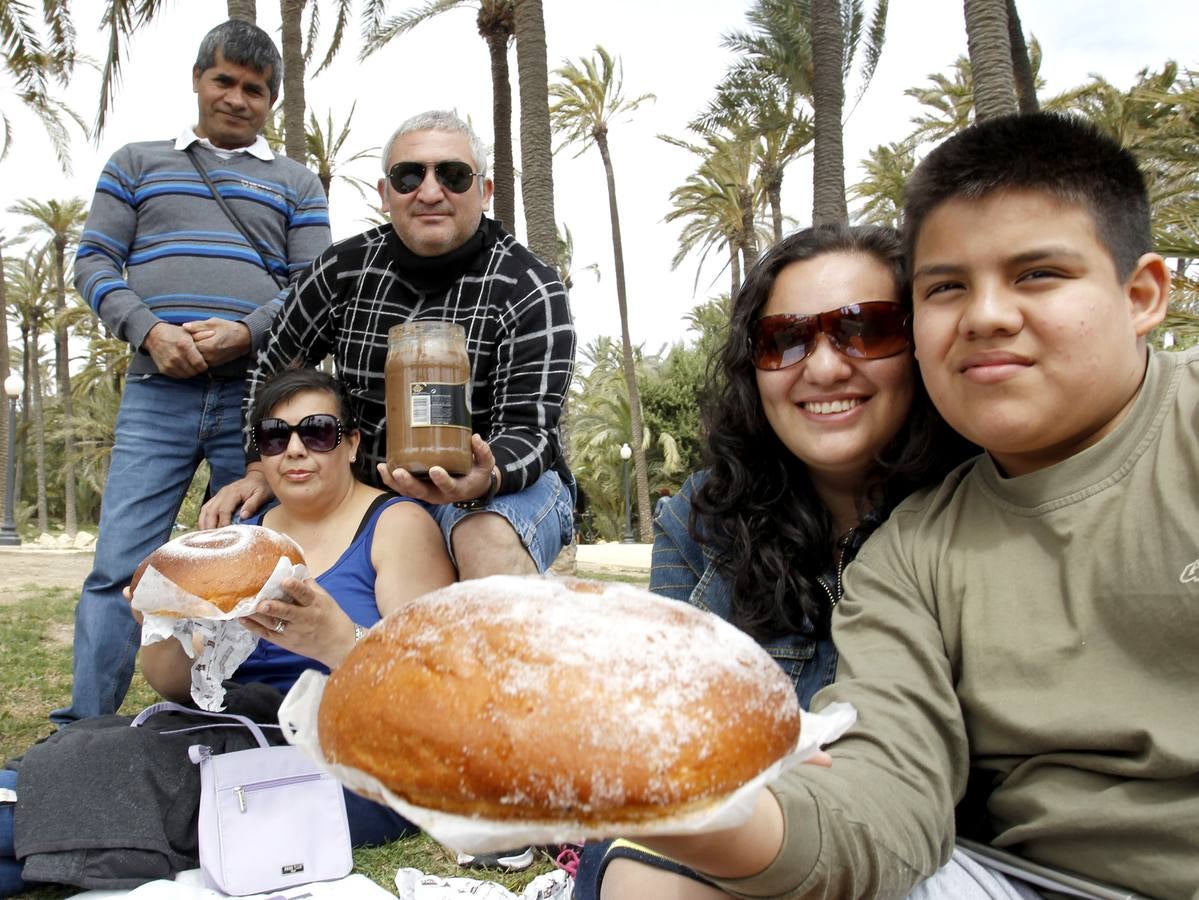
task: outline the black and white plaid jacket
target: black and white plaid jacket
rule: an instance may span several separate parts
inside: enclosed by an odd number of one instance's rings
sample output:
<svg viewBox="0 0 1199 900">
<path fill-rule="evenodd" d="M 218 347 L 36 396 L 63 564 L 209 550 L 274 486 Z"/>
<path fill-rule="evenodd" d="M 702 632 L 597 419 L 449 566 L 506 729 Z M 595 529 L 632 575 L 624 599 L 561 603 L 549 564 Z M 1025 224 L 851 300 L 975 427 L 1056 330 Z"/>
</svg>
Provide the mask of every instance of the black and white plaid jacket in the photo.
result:
<svg viewBox="0 0 1199 900">
<path fill-rule="evenodd" d="M 295 364 L 314 366 L 332 352 L 338 377 L 347 388 L 362 435 L 361 448 L 373 478 L 376 464 L 386 460 L 384 370 L 390 327 L 413 320 L 447 320 L 464 326 L 472 369 L 471 400 L 473 430 L 487 440 L 502 474 L 500 493 L 514 493 L 533 483 L 547 467 L 566 473 L 558 432 L 561 409 L 573 372 L 576 340 L 566 290 L 557 274 L 496 224 L 484 216 L 482 250 L 462 263 L 462 273 L 435 280 L 401 269 L 399 240 L 389 223 L 331 245 L 314 260 L 277 317 L 251 376 L 246 404 L 249 410 L 258 389 L 274 374 Z"/>
</svg>

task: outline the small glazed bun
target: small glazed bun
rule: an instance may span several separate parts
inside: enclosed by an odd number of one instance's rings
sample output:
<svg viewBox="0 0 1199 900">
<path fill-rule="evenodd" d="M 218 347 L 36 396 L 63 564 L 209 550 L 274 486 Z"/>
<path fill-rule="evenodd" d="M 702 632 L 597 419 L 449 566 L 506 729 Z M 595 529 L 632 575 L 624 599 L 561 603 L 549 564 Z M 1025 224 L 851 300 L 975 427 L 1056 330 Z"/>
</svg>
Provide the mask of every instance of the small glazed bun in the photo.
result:
<svg viewBox="0 0 1199 900">
<path fill-rule="evenodd" d="M 552 578 L 498 576 L 458 583 L 426 595 L 393 612 L 371 630 L 327 680 L 318 713 L 319 740 L 326 759 L 370 774 L 396 795 L 419 807 L 492 820 L 592 825 L 645 822 L 687 813 L 717 802 L 795 748 L 799 733 L 799 708 L 793 686 L 780 667 L 751 638 L 713 614 L 625 585 Z"/>
<path fill-rule="evenodd" d="M 245 525 L 231 525 L 222 528 L 190 532 L 157 548 L 136 569 L 130 587 L 136 602 L 139 583 L 148 565 L 188 593 L 208 601 L 226 613 L 232 610 L 242 599 L 255 596 L 273 573 L 281 557 L 286 557 L 294 564 L 304 563 L 302 549 L 289 537 L 266 527 Z M 162 616 L 185 616 L 183 612 L 169 608 L 149 609 L 139 605 L 143 611 Z"/>
</svg>

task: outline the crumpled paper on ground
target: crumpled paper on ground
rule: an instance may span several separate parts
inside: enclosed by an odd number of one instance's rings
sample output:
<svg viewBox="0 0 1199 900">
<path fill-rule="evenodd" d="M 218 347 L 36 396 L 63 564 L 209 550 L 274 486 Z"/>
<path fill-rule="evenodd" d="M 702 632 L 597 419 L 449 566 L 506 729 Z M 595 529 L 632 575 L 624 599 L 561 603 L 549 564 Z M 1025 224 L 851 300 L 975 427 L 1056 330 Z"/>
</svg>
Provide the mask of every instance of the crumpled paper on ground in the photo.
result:
<svg viewBox="0 0 1199 900">
<path fill-rule="evenodd" d="M 130 890 L 94 890 L 74 895 L 79 900 L 115 900 L 122 897 L 131 900 L 220 900 L 229 896 L 209 886 L 200 868 L 179 872 L 173 881 L 164 879 L 146 883 Z M 352 874 L 339 880 L 298 885 L 282 890 L 245 896 L 242 900 L 299 900 L 306 897 L 315 900 L 382 900 L 393 897 L 391 893 L 361 874 Z"/>
<path fill-rule="evenodd" d="M 497 883 L 461 877 L 446 878 L 427 874 L 412 868 L 400 868 L 394 879 L 400 900 L 455 900 L 466 897 L 476 900 L 570 900 L 573 882 L 565 871 L 560 870 L 538 876 L 518 895 Z"/>
<path fill-rule="evenodd" d="M 253 651 L 258 640 L 237 620 L 253 613 L 261 601 L 287 598 L 280 587 L 284 578 L 293 577 L 302 580 L 307 574 L 306 565 L 293 563 L 282 555 L 270 577 L 255 596 L 243 598 L 227 613 L 208 601 L 186 591 L 152 566 L 147 566 L 130 606 L 144 613 L 141 642 L 143 646 L 173 637 L 177 639 L 193 662 L 191 672 L 191 697 L 202 710 L 222 711 L 225 692 L 222 684 Z M 186 617 L 152 615 L 145 610 L 165 608 L 181 611 Z"/>
<path fill-rule="evenodd" d="M 414 806 L 386 789 L 377 779 L 354 768 L 325 761 L 319 742 L 317 724 L 320 700 L 328 675 L 307 669 L 288 693 L 279 711 L 279 722 L 287 741 L 304 749 L 307 754 L 349 789 L 377 798 L 445 845 L 460 852 L 480 855 L 518 846 L 578 843 L 585 839 L 708 832 L 734 827 L 748 820 L 753 811 L 759 789 L 816 754 L 820 748 L 842 736 L 856 721 L 856 709 L 849 703 L 832 703 L 818 714 L 801 711 L 800 739 L 795 749 L 723 800 L 686 814 L 644 822 L 612 822 L 601 825 L 584 825 L 579 823 L 524 821 L 499 821 L 456 815 Z"/>
</svg>

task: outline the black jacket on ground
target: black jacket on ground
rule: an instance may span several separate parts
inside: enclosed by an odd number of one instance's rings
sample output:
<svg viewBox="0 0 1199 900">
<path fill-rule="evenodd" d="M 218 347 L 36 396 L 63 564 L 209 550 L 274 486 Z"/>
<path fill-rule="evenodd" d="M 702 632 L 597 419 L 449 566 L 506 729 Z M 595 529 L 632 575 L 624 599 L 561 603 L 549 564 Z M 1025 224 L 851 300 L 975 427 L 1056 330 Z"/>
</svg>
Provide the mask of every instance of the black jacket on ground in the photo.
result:
<svg viewBox="0 0 1199 900">
<path fill-rule="evenodd" d="M 207 744 L 214 754 L 256 747 L 257 743 L 248 729 L 236 723 L 222 724 L 210 717 L 163 711 L 149 718 L 143 726 L 131 729 L 129 716 L 103 716 L 80 720 L 56 732 L 7 765 L 19 772 L 14 824 L 16 858 L 24 860 L 23 879 L 74 885 L 89 889 L 126 889 L 198 866 L 199 767 L 190 762 L 187 749 L 194 744 Z M 259 723 L 275 723 L 282 694 L 264 684 L 227 685 L 226 712 L 237 713 Z M 268 742 L 284 744 L 279 729 L 264 729 Z M 160 733 L 202 724 L 205 728 L 176 735 Z"/>
</svg>

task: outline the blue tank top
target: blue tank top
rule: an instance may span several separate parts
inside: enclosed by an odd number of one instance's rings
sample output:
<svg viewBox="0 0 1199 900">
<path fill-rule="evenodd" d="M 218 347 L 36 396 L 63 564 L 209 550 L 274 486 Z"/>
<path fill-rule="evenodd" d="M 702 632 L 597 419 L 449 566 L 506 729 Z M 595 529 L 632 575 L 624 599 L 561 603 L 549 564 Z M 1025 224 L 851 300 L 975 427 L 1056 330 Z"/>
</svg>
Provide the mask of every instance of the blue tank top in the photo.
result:
<svg viewBox="0 0 1199 900">
<path fill-rule="evenodd" d="M 378 519 L 385 509 L 402 502 L 414 502 L 410 498 L 380 495 L 365 513 L 357 534 L 338 560 L 316 579 L 355 623 L 368 628 L 381 618 L 374 595 L 376 574 L 371 561 L 371 548 Z M 239 683 L 263 682 L 286 693 L 305 669 L 313 669 L 328 673 L 328 668 L 314 659 L 288 651 L 265 639 L 260 639 L 253 652 L 233 674 L 232 680 Z M 264 513 L 247 520 L 246 524 L 261 525 Z"/>
</svg>

